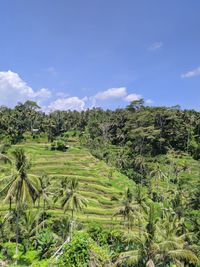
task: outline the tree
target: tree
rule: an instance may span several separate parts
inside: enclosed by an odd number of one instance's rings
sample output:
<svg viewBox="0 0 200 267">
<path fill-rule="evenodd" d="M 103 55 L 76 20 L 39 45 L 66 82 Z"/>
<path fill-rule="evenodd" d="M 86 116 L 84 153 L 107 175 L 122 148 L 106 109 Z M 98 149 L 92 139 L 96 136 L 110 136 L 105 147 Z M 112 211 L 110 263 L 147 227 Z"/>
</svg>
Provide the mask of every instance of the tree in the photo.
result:
<svg viewBox="0 0 200 267">
<path fill-rule="evenodd" d="M 190 199 L 190 204 L 192 208 L 196 210 L 200 210 L 200 179 L 197 183 L 197 185 L 191 194 Z"/>
<path fill-rule="evenodd" d="M 133 100 L 127 107 L 128 110 L 133 111 L 137 110 L 143 107 L 144 107 L 144 99 L 140 99 L 138 100 Z"/>
<path fill-rule="evenodd" d="M 151 177 L 155 179 L 156 183 L 156 188 L 158 191 L 160 181 L 165 180 L 167 180 L 168 183 L 168 177 L 166 175 L 161 169 L 159 164 L 156 164 L 156 166 L 154 170 L 150 172 L 150 175 L 153 176 Z"/>
<path fill-rule="evenodd" d="M 0 192 L 0 194 L 2 194 L 6 195 L 4 201 L 8 201 L 9 199 L 14 197 L 15 198 L 17 218 L 16 219 L 16 254 L 18 254 L 19 232 L 19 221 L 20 213 L 22 206 L 22 204 L 30 201 L 35 202 L 36 199 L 38 195 L 39 187 L 39 181 L 37 177 L 33 175 L 28 174 L 28 170 L 30 169 L 30 162 L 27 157 L 24 150 L 21 148 L 17 148 L 17 149 L 13 151 L 14 160 L 15 166 L 15 170 L 13 170 L 11 175 L 8 176 L 1 179 L 1 181 L 4 185 L 4 186 Z"/>
<path fill-rule="evenodd" d="M 157 225 L 158 226 L 157 231 L 156 242 L 158 247 L 156 252 L 155 257 L 158 262 L 162 262 L 166 264 L 177 264 L 181 266 L 183 262 L 184 263 L 192 263 L 196 266 L 198 259 L 189 246 L 186 241 L 188 236 L 185 234 L 180 234 L 182 231 L 182 223 L 179 219 L 177 215 L 172 212 L 167 210 L 163 219 L 163 220 L 159 221 Z"/>
<path fill-rule="evenodd" d="M 118 210 L 114 215 L 115 216 L 122 216 L 124 220 L 124 222 L 127 222 L 128 226 L 128 231 L 129 231 L 132 225 L 133 220 L 138 216 L 138 213 L 139 209 L 138 205 L 135 204 L 137 203 L 133 203 L 133 195 L 129 188 L 125 191 L 125 192 L 123 200 L 122 199 L 120 207 Z"/>
<path fill-rule="evenodd" d="M 47 206 L 50 202 L 50 196 L 54 195 L 53 194 L 50 190 L 51 183 L 50 182 L 49 177 L 45 174 L 41 175 L 43 176 L 39 176 L 39 182 L 40 184 L 37 199 L 38 197 L 38 208 L 40 208 L 40 199 L 42 198 L 43 203 L 42 208 L 42 213 L 43 229 L 45 225 L 44 226 L 45 218 L 45 214 Z"/>
<path fill-rule="evenodd" d="M 79 185 L 78 181 L 75 179 L 71 179 L 68 184 L 68 187 L 61 201 L 62 209 L 63 207 L 64 211 L 69 210 L 71 210 L 72 217 L 72 221 L 74 217 L 74 212 L 79 210 L 80 212 L 83 208 L 83 207 L 87 206 L 87 200 L 78 192 Z"/>
<path fill-rule="evenodd" d="M 196 256 L 192 251 L 185 241 L 186 237 L 185 235 L 178 235 L 181 226 L 179 222 L 178 217 L 173 213 L 167 212 L 163 220 L 159 220 L 156 214 L 155 206 L 151 204 L 147 213 L 147 220 L 146 227 L 143 232 L 142 237 L 137 239 L 138 243 L 138 249 L 134 250 L 130 250 L 126 252 L 120 253 L 119 257 L 117 260 L 117 266 L 122 266 L 119 264 L 126 263 L 133 264 L 133 266 L 142 266 L 140 267 L 149 266 L 171 266 L 171 264 L 176 264 L 181 267 L 183 263 L 192 263 L 195 267 L 198 262 L 198 258 Z"/>
</svg>

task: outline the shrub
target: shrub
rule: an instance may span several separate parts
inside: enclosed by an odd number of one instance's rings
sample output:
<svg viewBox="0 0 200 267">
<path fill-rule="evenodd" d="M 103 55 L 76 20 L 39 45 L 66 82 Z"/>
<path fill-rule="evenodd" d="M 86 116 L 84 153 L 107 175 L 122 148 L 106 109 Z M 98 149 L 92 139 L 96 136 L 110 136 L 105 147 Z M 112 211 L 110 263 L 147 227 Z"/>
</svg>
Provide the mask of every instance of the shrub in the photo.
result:
<svg viewBox="0 0 200 267">
<path fill-rule="evenodd" d="M 51 143 L 51 150 L 53 150 L 66 151 L 68 148 L 68 146 L 67 146 L 65 141 L 61 138 L 59 138 L 55 140 Z"/>
<path fill-rule="evenodd" d="M 50 260 L 43 259 L 45 260 L 38 261 L 34 261 L 31 265 L 31 267 L 47 267 L 52 266 L 54 265 L 50 265 Z"/>
<path fill-rule="evenodd" d="M 87 233 L 83 232 L 76 232 L 71 242 L 66 245 L 65 245 L 63 253 L 60 258 L 57 266 L 62 267 L 79 267 L 98 266 L 104 266 L 105 263 L 109 262 L 110 257 L 106 249 L 99 246 L 96 243 Z"/>
<path fill-rule="evenodd" d="M 53 251 L 53 249 L 55 245 L 57 240 L 56 239 L 54 233 L 49 230 L 50 229 L 46 229 L 39 232 L 39 234 L 37 236 L 37 246 L 38 256 L 40 260 L 44 258 L 49 258 L 51 255 Z"/>
<path fill-rule="evenodd" d="M 37 251 L 31 250 L 29 251 L 27 251 L 26 254 L 20 256 L 19 261 L 20 264 L 27 265 L 29 266 L 30 265 L 34 262 L 37 256 Z"/>
<path fill-rule="evenodd" d="M 7 258 L 9 260 L 13 260 L 15 256 L 16 250 L 16 243 L 10 242 L 5 242 L 7 243 L 3 243 L 2 246 L 1 252 L 3 256 Z M 18 257 L 20 257 L 22 255 L 23 247 L 20 243 L 18 246 L 19 252 Z"/>
</svg>

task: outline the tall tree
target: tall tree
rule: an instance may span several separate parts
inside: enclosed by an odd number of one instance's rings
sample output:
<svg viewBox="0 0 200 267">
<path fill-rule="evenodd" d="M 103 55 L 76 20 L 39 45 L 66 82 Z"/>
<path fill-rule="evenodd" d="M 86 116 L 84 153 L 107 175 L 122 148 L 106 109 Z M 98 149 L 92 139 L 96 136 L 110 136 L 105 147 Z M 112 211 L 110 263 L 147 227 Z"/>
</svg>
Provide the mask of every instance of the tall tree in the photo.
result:
<svg viewBox="0 0 200 267">
<path fill-rule="evenodd" d="M 9 199 L 14 197 L 15 198 L 17 218 L 16 219 L 16 254 L 18 254 L 19 232 L 19 221 L 20 213 L 22 206 L 22 204 L 35 201 L 38 195 L 39 185 L 39 180 L 37 176 L 28 174 L 28 170 L 30 169 L 30 162 L 26 155 L 24 150 L 21 148 L 17 148 L 17 149 L 13 151 L 14 160 L 15 168 L 16 169 L 12 170 L 12 174 L 8 176 L 1 179 L 1 181 L 4 185 L 4 186 L 0 192 L 0 194 L 4 194 L 6 195 L 4 201 L 8 201 Z"/>
<path fill-rule="evenodd" d="M 75 179 L 73 179 L 69 181 L 67 190 L 66 191 L 61 201 L 62 209 L 63 207 L 64 211 L 69 210 L 71 210 L 72 217 L 72 221 L 74 217 L 74 212 L 79 210 L 80 212 L 83 208 L 83 207 L 87 206 L 87 201 L 79 192 L 79 184 L 77 180 Z"/>
</svg>

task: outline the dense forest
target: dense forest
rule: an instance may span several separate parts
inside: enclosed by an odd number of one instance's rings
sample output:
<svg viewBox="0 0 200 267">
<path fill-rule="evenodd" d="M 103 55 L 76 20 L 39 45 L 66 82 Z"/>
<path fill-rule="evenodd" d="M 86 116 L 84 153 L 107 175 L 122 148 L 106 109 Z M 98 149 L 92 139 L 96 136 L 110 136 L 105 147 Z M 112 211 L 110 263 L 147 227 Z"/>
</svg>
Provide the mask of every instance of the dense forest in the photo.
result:
<svg viewBox="0 0 200 267">
<path fill-rule="evenodd" d="M 0 266 L 31 266 L 35 267 L 54 266 L 84 267 L 112 266 L 155 267 L 200 266 L 200 116 L 200 112 L 193 110 L 183 110 L 180 106 L 166 107 L 147 107 L 142 100 L 131 102 L 126 108 L 107 110 L 96 108 L 80 111 L 54 111 L 46 115 L 35 102 L 29 101 L 18 104 L 15 108 L 0 107 L 0 227 Z"/>
</svg>

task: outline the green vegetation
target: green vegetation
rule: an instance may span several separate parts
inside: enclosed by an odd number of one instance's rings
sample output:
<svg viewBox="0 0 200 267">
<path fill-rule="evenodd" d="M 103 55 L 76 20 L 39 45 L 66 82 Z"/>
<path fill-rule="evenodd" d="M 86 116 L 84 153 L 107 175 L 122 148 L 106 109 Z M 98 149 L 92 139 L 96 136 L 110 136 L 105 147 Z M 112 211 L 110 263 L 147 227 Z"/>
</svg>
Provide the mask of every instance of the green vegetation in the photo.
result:
<svg viewBox="0 0 200 267">
<path fill-rule="evenodd" d="M 143 101 L 132 102 L 126 109 L 110 110 L 93 109 L 81 112 L 72 111 L 64 112 L 57 111 L 49 114 L 42 113 L 36 103 L 28 101 L 23 104 L 19 103 L 14 109 L 0 106 L 0 259 L 5 266 L 61 266 L 77 267 L 86 266 L 130 266 L 134 267 L 165 266 L 199 266 L 200 250 L 200 114 L 193 110 L 181 110 L 178 106 L 170 108 L 160 107 L 145 107 Z"/>
</svg>

